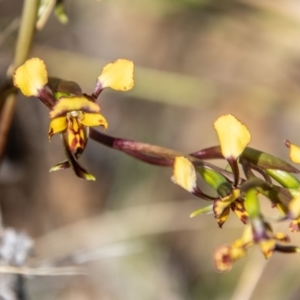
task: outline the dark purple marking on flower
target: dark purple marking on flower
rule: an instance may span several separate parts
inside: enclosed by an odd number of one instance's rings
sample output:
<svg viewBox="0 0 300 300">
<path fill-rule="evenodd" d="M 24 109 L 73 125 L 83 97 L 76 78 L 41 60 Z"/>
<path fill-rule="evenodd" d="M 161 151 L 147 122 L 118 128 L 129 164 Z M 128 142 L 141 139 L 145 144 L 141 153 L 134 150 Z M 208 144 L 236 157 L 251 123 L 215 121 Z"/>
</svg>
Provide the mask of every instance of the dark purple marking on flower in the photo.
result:
<svg viewBox="0 0 300 300">
<path fill-rule="evenodd" d="M 241 219 L 242 223 L 247 224 L 248 223 L 248 219 L 249 219 L 247 215 L 244 214 L 240 216 L 240 221 Z"/>
<path fill-rule="evenodd" d="M 219 228 L 222 228 L 225 222 L 224 220 L 220 221 L 220 220 L 216 223 L 218 223 Z"/>
<path fill-rule="evenodd" d="M 232 264 L 232 259 L 230 255 L 229 254 L 226 254 L 222 255 L 222 263 L 227 265 Z"/>
</svg>

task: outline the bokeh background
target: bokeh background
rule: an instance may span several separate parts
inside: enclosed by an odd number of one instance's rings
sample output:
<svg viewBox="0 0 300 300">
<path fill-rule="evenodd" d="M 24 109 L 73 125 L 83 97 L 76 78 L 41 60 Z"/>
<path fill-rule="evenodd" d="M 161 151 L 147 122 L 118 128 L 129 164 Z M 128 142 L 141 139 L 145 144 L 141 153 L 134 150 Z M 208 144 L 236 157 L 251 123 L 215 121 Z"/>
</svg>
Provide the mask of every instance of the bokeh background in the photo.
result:
<svg viewBox="0 0 300 300">
<path fill-rule="evenodd" d="M 233 214 L 223 229 L 219 229 L 213 216 L 205 216 L 189 219 L 190 212 L 207 204 L 193 197 L 173 184 L 170 179 L 172 170 L 148 165 L 91 141 L 80 161 L 97 178 L 97 182 L 86 182 L 76 178 L 72 171 L 48 173 L 49 168 L 65 157 L 58 136 L 48 143 L 47 134 L 49 119 L 47 109 L 38 100 L 24 98 L 20 94 L 7 148 L 5 160 L 0 169 L 0 200 L 5 225 L 27 232 L 35 240 L 34 262 L 56 266 L 78 264 L 88 275 L 30 277 L 25 280 L 28 299 L 96 299 L 121 300 L 268 299 L 300 299 L 299 279 L 300 259 L 297 255 L 275 254 L 267 263 L 258 249 L 253 249 L 245 259 L 236 263 L 230 273 L 219 274 L 215 270 L 212 257 L 217 246 L 229 243 L 241 235 L 243 227 Z M 86 93 L 91 92 L 104 64 L 119 58 L 134 60 L 136 66 L 134 90 L 124 93 L 105 91 L 100 96 L 102 111 L 109 123 L 108 134 L 172 148 L 187 153 L 219 143 L 212 125 L 217 117 L 225 113 L 232 113 L 247 125 L 252 134 L 251 146 L 288 159 L 288 153 L 282 140 L 287 139 L 299 144 L 300 113 L 300 2 L 295 0 L 90 0 L 66 0 L 65 5 L 69 20 L 68 25 L 61 25 L 53 15 L 42 30 L 36 33 L 31 55 L 39 57 L 46 62 L 50 75 L 78 82 Z M 7 69 L 12 61 L 17 33 L 13 26 L 22 11 L 22 0 L 0 0 L 0 79 L 4 80 Z M 287 224 L 280 224 L 278 228 L 287 232 Z M 299 237 L 293 233 L 293 242 L 300 243 Z M 13 27 L 7 34 L 8 25 Z"/>
</svg>

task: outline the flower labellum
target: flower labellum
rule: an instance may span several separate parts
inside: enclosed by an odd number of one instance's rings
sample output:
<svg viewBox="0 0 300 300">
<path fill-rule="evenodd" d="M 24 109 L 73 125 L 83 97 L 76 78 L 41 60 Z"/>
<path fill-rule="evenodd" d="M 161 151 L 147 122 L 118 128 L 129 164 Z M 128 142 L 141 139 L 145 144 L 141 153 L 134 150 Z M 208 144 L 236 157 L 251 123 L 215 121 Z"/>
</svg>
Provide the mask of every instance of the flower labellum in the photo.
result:
<svg viewBox="0 0 300 300">
<path fill-rule="evenodd" d="M 106 129 L 108 125 L 106 120 L 100 113 L 100 106 L 96 103 L 83 96 L 80 97 L 76 96 L 66 97 L 59 99 L 50 112 L 50 118 L 51 120 L 48 135 L 50 140 L 54 134 L 66 131 L 67 141 L 68 146 L 72 153 L 77 154 L 78 152 L 82 153 L 85 147 L 87 140 L 87 127 L 101 126 Z"/>
</svg>

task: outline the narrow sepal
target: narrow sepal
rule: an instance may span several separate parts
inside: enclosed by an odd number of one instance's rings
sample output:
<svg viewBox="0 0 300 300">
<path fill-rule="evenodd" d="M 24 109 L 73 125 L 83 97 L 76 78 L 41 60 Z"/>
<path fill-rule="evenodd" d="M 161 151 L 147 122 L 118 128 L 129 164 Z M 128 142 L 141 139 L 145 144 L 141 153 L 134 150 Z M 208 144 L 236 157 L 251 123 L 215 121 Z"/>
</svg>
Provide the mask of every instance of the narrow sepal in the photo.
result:
<svg viewBox="0 0 300 300">
<path fill-rule="evenodd" d="M 49 171 L 50 172 L 51 172 L 62 170 L 66 170 L 64 169 L 70 168 L 70 166 L 69 161 L 65 161 L 61 162 L 52 167 Z"/>
<path fill-rule="evenodd" d="M 191 213 L 190 218 L 192 218 L 199 215 L 204 214 L 212 214 L 213 212 L 213 205 L 209 205 L 209 206 L 204 207 L 200 209 L 196 210 Z"/>
<path fill-rule="evenodd" d="M 82 91 L 80 87 L 77 83 L 73 81 L 69 81 L 53 77 L 49 77 L 47 86 L 48 86 L 56 97 L 56 99 L 57 99 L 63 96 L 72 96 L 70 95 L 76 96 L 80 96 L 82 95 Z"/>
<path fill-rule="evenodd" d="M 73 155 L 71 151 L 68 146 L 67 138 L 66 133 L 62 133 L 61 135 L 64 148 L 66 156 L 70 165 L 77 177 L 87 180 L 91 180 L 94 181 L 95 179 L 95 178 L 92 174 L 88 173 L 85 169 L 80 166 L 77 160 Z"/>
</svg>

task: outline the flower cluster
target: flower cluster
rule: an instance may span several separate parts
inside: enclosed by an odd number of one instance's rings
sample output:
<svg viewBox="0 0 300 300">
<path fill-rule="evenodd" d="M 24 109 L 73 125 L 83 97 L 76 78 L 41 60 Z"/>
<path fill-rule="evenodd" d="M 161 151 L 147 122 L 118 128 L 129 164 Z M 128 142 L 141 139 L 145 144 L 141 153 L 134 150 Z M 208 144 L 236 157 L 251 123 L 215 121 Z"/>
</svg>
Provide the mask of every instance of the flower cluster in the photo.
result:
<svg viewBox="0 0 300 300">
<path fill-rule="evenodd" d="M 172 181 L 195 196 L 210 202 L 209 205 L 193 212 L 191 217 L 207 213 L 213 214 L 220 228 L 223 226 L 232 211 L 246 226 L 242 237 L 230 244 L 217 249 L 214 258 L 217 269 L 221 271 L 230 270 L 234 261 L 245 256 L 248 248 L 257 244 L 266 258 L 270 257 L 274 251 L 289 253 L 300 252 L 300 248 L 295 246 L 287 245 L 291 239 L 283 233 L 273 233 L 272 222 L 281 222 L 285 220 L 290 220 L 290 231 L 295 232 L 300 231 L 300 182 L 296 176 L 300 171 L 288 163 L 270 154 L 248 147 L 251 137 L 248 128 L 231 114 L 221 116 L 213 123 L 220 145 L 200 150 L 187 155 L 174 150 L 130 140 L 110 136 L 97 131 L 92 127 L 100 126 L 107 130 L 108 124 L 100 109 L 97 99 L 103 89 L 109 87 L 115 90 L 124 91 L 131 89 L 134 83 L 133 78 L 134 65 L 131 61 L 120 59 L 105 66 L 97 80 L 95 88 L 91 96 L 82 92 L 80 86 L 75 82 L 54 78 L 48 78 L 46 67 L 43 61 L 37 58 L 32 58 L 17 69 L 14 75 L 14 85 L 19 88 L 25 96 L 34 96 L 40 99 L 50 110 L 49 140 L 58 132 L 61 136 L 67 159 L 55 165 L 50 171 L 60 170 L 72 167 L 78 177 L 88 180 L 95 180 L 94 176 L 89 173 L 79 165 L 78 160 L 85 148 L 89 137 L 106 146 L 123 152 L 141 161 L 159 166 L 173 167 Z M 262 196 L 268 199 L 273 207 L 277 209 L 279 213 L 277 219 L 272 220 L 264 215 L 260 208 L 260 200 Z M 300 148 L 286 140 L 286 145 L 289 149 L 292 162 L 300 163 Z M 215 191 L 213 195 L 205 193 L 196 182 L 199 176 Z M 221 159 L 226 160 L 228 166 L 224 169 L 207 162 L 211 159 Z"/>
<path fill-rule="evenodd" d="M 254 245 L 258 244 L 265 257 L 269 258 L 274 251 L 290 253 L 295 252 L 300 252 L 300 248 L 294 246 L 286 245 L 290 240 L 288 236 L 283 233 L 273 233 L 271 222 L 262 214 L 259 203 L 259 195 L 263 195 L 270 200 L 272 206 L 277 208 L 279 212 L 277 222 L 288 219 L 292 220 L 290 227 L 290 231 L 300 231 L 300 181 L 291 173 L 300 173 L 297 169 L 285 162 L 269 154 L 247 147 L 251 138 L 248 128 L 231 114 L 222 116 L 215 121 L 214 126 L 220 142 L 220 146 L 204 149 L 186 156 L 177 156 L 174 161 L 172 181 L 194 195 L 209 201 L 213 201 L 213 204 L 195 211 L 190 215 L 192 217 L 206 213 L 213 213 L 220 227 L 225 224 L 231 209 L 246 226 L 242 237 L 231 244 L 217 249 L 214 256 L 216 268 L 220 271 L 230 270 L 234 261 L 245 256 L 248 248 Z M 224 170 L 212 165 L 205 165 L 202 159 L 225 158 L 228 163 L 228 168 Z M 217 192 L 215 196 L 205 194 L 197 184 L 197 174 Z M 300 162 L 300 148 L 290 143 L 285 142 L 290 149 L 290 157 L 293 162 Z M 244 177 L 240 176 L 239 163 L 243 169 Z M 257 177 L 256 172 L 262 176 Z M 274 179 L 278 184 L 273 183 Z"/>
<path fill-rule="evenodd" d="M 102 90 L 108 87 L 120 91 L 126 91 L 132 88 L 134 84 L 133 78 L 134 66 L 132 62 L 124 59 L 120 59 L 105 66 L 97 80 L 95 88 L 92 94 L 88 95 L 82 92 L 78 84 L 74 82 L 53 78 L 48 78 L 47 70 L 43 61 L 38 58 L 33 58 L 28 60 L 14 72 L 14 85 L 20 89 L 25 96 L 34 96 L 40 99 L 50 110 L 49 116 L 50 122 L 48 136 L 50 141 L 54 134 L 60 133 L 65 151 L 67 160 L 57 164 L 50 169 L 50 172 L 64 169 L 72 167 L 76 175 L 81 178 L 88 180 L 95 180 L 95 177 L 80 166 L 77 161 L 84 150 L 88 140 L 90 127 L 100 126 L 107 130 L 108 124 L 105 118 L 100 112 L 100 106 L 96 101 Z"/>
</svg>

